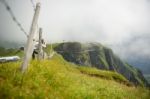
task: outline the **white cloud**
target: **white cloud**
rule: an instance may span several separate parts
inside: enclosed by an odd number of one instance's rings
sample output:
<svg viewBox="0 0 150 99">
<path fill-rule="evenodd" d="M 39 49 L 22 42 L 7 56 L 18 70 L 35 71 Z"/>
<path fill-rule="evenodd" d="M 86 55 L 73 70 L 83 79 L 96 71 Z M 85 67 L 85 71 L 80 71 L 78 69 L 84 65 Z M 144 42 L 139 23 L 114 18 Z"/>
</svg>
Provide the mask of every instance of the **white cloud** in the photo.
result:
<svg viewBox="0 0 150 99">
<path fill-rule="evenodd" d="M 43 3 L 43 7 L 40 20 L 40 24 L 43 26 L 46 31 L 47 32 L 51 32 L 51 35 L 47 36 L 47 34 L 44 34 L 50 39 L 60 40 L 65 39 L 74 38 L 81 41 L 84 39 L 84 41 L 93 41 L 91 40 L 100 41 L 106 41 L 103 43 L 109 43 L 109 44 L 121 42 L 128 39 L 129 38 L 138 34 L 145 33 L 150 33 L 150 30 L 148 26 L 150 26 L 150 18 L 149 20 L 150 15 L 149 10 L 150 12 L 149 6 L 147 0 L 76 0 L 78 1 L 70 0 L 51 0 L 45 4 L 44 0 Z"/>
<path fill-rule="evenodd" d="M 40 0 L 42 1 L 39 24 L 43 28 L 44 36 L 47 41 L 54 42 L 65 40 L 67 41 L 71 40 L 75 41 L 97 41 L 105 44 L 109 44 L 115 46 L 121 50 L 127 50 L 121 54 L 126 54 L 126 51 L 131 52 L 136 52 L 142 49 L 146 55 L 149 53 L 150 48 L 143 44 L 149 44 L 149 40 L 146 41 L 140 37 L 140 41 L 135 42 L 134 45 L 130 45 L 129 49 L 124 49 L 124 43 L 129 42 L 135 37 L 137 36 L 150 35 L 150 2 L 147 0 Z M 0 15 L 1 13 L 0 20 L 1 20 L 0 27 L 1 38 L 8 38 L 11 40 L 25 40 L 25 37 L 18 28 L 12 21 L 9 16 L 6 12 L 1 3 L 0 8 Z M 32 6 L 28 0 L 16 0 L 12 1 L 9 1 L 13 10 L 27 31 L 29 31 L 30 23 L 32 19 L 33 11 Z M 7 35 L 11 35 L 9 37 L 4 34 L 4 31 Z M 118 46 L 119 43 L 123 46 Z M 116 48 L 114 52 L 117 52 Z"/>
</svg>

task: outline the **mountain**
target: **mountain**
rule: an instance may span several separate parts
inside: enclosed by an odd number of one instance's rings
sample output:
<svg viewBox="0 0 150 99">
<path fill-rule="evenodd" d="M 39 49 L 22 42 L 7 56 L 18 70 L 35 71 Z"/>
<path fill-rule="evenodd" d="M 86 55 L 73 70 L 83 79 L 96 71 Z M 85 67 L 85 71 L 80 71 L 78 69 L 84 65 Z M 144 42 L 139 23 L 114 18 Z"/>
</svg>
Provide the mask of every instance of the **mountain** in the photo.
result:
<svg viewBox="0 0 150 99">
<path fill-rule="evenodd" d="M 9 56 L 13 56 L 17 55 L 21 57 L 23 56 L 23 51 L 17 48 L 11 48 L 7 49 L 3 47 L 0 47 L 0 57 Z"/>
<path fill-rule="evenodd" d="M 25 45 L 25 43 L 23 42 L 17 42 L 11 41 L 13 42 L 10 41 L 0 40 L 0 47 L 7 48 L 18 48 Z"/>
<path fill-rule="evenodd" d="M 131 82 L 137 85 L 149 86 L 148 82 L 145 79 L 143 75 L 140 70 L 137 69 L 127 63 L 123 62 L 120 58 L 115 55 L 111 49 L 104 46 L 99 43 L 88 43 L 82 44 L 78 42 L 65 42 L 67 43 L 62 43 L 57 45 L 54 49 L 66 59 L 67 61 L 72 62 L 79 65 L 85 65 L 91 67 L 95 67 L 99 69 L 106 70 L 114 71 L 119 73 L 121 74 Z"/>
<path fill-rule="evenodd" d="M 132 58 L 127 58 L 126 60 L 131 64 L 138 68 L 143 72 L 141 73 L 148 75 L 149 74 L 150 76 L 150 60 L 149 62 L 150 58 L 144 57 L 140 57 L 132 56 Z M 133 59 L 133 57 L 134 57 L 134 58 Z"/>
<path fill-rule="evenodd" d="M 150 60 L 149 62 L 150 59 L 149 58 L 137 57 L 131 56 L 135 58 L 128 58 L 127 61 L 132 65 L 141 70 L 144 76 L 149 83 L 150 83 Z"/>
</svg>

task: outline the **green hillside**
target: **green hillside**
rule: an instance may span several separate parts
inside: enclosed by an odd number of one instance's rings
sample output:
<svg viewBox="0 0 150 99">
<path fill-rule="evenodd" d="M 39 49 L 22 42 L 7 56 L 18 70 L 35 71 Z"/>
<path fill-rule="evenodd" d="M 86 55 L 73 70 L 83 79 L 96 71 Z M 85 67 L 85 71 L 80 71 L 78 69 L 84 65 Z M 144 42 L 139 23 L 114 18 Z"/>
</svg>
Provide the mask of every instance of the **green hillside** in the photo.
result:
<svg viewBox="0 0 150 99">
<path fill-rule="evenodd" d="M 19 50 L 20 49 L 12 48 L 6 49 L 2 47 L 0 47 L 0 57 L 3 56 L 12 56 L 17 55 L 21 57 L 23 56 L 23 51 Z"/>
<path fill-rule="evenodd" d="M 124 77 L 117 73 L 113 72 L 99 70 L 95 68 L 89 67 L 80 66 L 80 67 L 76 65 L 65 61 L 60 55 L 56 54 L 55 55 L 51 60 L 37 61 L 31 61 L 30 65 L 26 73 L 25 74 L 21 74 L 19 69 L 21 62 L 7 63 L 0 64 L 0 99 L 149 99 L 150 95 L 150 91 L 144 88 L 140 87 L 135 87 L 127 81 Z"/>
<path fill-rule="evenodd" d="M 135 85 L 148 86 L 149 86 L 148 82 L 146 80 L 143 75 L 141 71 L 136 68 L 135 68 L 122 60 L 116 55 L 115 55 L 111 49 L 106 47 L 99 43 L 89 43 L 71 42 L 64 42 L 66 43 L 61 43 L 55 47 L 54 46 L 55 51 L 56 51 L 64 57 L 64 59 L 70 62 L 72 62 L 78 65 L 83 65 L 91 67 L 94 67 L 102 70 L 106 70 L 113 71 L 117 72 L 122 75 L 131 82 L 135 84 Z"/>
</svg>

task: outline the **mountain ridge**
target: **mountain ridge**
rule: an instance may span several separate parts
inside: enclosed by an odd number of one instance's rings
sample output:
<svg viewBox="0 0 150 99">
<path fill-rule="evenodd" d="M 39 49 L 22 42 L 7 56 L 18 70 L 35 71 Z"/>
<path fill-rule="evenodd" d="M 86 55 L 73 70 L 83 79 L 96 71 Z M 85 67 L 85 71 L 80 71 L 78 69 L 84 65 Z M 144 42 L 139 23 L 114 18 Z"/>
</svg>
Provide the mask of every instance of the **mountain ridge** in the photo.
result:
<svg viewBox="0 0 150 99">
<path fill-rule="evenodd" d="M 123 62 L 117 55 L 115 55 L 111 49 L 106 47 L 99 43 L 85 43 L 85 44 L 77 42 L 64 42 L 66 43 L 61 43 L 57 45 L 54 49 L 57 52 L 63 56 L 67 61 L 72 62 L 79 65 L 84 65 L 92 67 L 95 67 L 99 69 L 106 70 L 115 71 L 121 74 L 131 82 L 137 85 L 149 86 L 148 82 L 145 79 L 141 71 L 135 68 L 127 63 Z"/>
</svg>

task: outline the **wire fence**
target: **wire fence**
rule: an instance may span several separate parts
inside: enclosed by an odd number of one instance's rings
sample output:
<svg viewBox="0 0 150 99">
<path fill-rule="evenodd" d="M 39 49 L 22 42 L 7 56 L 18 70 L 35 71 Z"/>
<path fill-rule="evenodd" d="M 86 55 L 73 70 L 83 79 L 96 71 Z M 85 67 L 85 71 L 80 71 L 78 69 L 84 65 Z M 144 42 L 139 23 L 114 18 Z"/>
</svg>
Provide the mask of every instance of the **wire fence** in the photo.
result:
<svg viewBox="0 0 150 99">
<path fill-rule="evenodd" d="M 22 25 L 15 16 L 11 8 L 7 2 L 5 1 L 7 0 L 0 0 L 0 1 L 6 8 L 6 9 L 10 15 L 12 19 L 23 33 L 28 37 L 28 35 L 26 31 L 25 30 Z"/>
<path fill-rule="evenodd" d="M 7 2 L 6 0 L 0 0 L 0 1 L 6 8 L 6 9 L 10 15 L 13 20 L 23 33 L 28 37 L 28 35 L 26 31 L 25 30 L 22 25 L 15 16 L 11 8 Z M 83 51 L 73 51 L 70 53 L 80 53 L 91 52 L 95 52 L 98 50 L 85 50 Z M 36 7 L 34 1 L 32 0 L 30 0 L 31 3 L 34 10 L 35 10 Z M 61 53 L 70 52 L 68 51 L 62 51 L 60 50 L 56 52 Z M 36 41 L 34 38 L 33 41 Z M 38 29 L 38 24 L 37 27 Z"/>
</svg>

